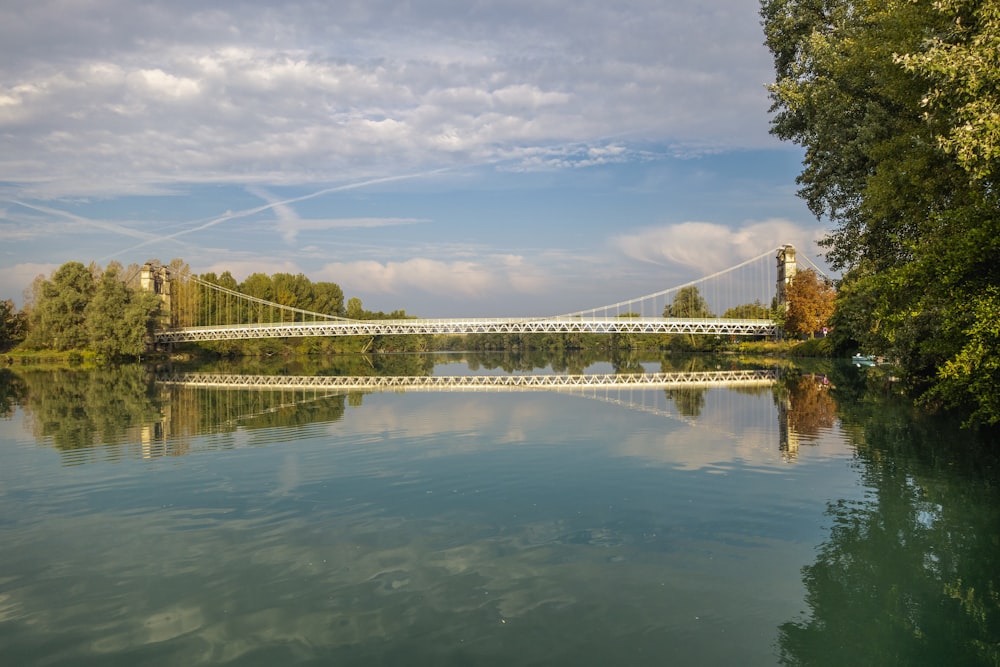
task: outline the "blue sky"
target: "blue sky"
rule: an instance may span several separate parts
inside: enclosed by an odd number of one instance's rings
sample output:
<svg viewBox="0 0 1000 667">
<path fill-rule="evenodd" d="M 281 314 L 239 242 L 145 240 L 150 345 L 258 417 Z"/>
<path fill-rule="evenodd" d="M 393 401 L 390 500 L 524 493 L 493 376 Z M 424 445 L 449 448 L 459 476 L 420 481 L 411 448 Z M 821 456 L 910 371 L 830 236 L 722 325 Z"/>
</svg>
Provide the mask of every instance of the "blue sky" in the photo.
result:
<svg viewBox="0 0 1000 667">
<path fill-rule="evenodd" d="M 132 263 L 181 257 L 198 273 L 229 270 L 236 276 L 285 271 L 336 282 L 372 310 L 403 309 L 427 317 L 546 315 L 593 307 L 672 287 L 791 242 L 815 260 L 824 230 L 794 193 L 802 152 L 769 136 L 767 84 L 773 76 L 754 0 L 676 0 L 338 1 L 265 1 L 38 0 L 0 5 L 0 298 L 20 299 L 31 280 L 69 260 Z"/>
</svg>

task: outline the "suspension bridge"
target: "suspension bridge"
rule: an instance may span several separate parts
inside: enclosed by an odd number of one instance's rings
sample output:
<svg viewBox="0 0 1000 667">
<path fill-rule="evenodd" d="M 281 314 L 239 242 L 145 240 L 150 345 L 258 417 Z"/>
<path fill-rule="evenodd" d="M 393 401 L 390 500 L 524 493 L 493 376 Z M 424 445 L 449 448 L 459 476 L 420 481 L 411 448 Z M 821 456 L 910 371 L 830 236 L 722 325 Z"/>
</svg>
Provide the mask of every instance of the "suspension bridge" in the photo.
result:
<svg viewBox="0 0 1000 667">
<path fill-rule="evenodd" d="M 164 317 L 153 335 L 155 343 L 325 336 L 383 336 L 387 335 L 581 333 L 606 334 L 682 334 L 728 336 L 769 336 L 777 334 L 777 327 L 770 315 L 770 304 L 784 305 L 786 287 L 797 271 L 796 251 L 792 245 L 783 245 L 732 267 L 685 284 L 600 307 L 549 317 L 428 319 L 357 319 L 300 309 L 241 292 L 192 275 L 174 271 L 162 265 L 146 264 L 141 273 L 141 286 L 160 295 Z"/>
</svg>

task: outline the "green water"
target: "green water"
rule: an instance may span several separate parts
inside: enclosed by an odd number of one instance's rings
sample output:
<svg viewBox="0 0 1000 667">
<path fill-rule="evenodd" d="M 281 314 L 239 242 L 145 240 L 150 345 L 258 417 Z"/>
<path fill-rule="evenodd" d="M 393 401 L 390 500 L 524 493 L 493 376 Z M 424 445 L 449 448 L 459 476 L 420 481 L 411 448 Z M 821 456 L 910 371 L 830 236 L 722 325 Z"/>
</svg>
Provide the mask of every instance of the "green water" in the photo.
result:
<svg viewBox="0 0 1000 667">
<path fill-rule="evenodd" d="M 817 374 L 784 373 L 775 386 L 520 392 L 418 391 L 328 395 L 317 391 L 218 389 L 165 385 L 140 366 L 89 372 L 0 372 L 0 665 L 1000 665 L 1000 484 L 991 447 L 947 422 L 926 418 L 888 396 L 863 393 L 865 370 L 832 366 Z M 514 362 L 407 357 L 349 364 L 354 371 L 454 375 L 530 371 Z M 609 372 L 622 366 L 586 361 L 573 372 Z M 280 368 L 222 370 L 302 374 L 302 368 L 287 364 Z M 630 370 L 663 371 L 658 363 L 628 366 Z"/>
</svg>

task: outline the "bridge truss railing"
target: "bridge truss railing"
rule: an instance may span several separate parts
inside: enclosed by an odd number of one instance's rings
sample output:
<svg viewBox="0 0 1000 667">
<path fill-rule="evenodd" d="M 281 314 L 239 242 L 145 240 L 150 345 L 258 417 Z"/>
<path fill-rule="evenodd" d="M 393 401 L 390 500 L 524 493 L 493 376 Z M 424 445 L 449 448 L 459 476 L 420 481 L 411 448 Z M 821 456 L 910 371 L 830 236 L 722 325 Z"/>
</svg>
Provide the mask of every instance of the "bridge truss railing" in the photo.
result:
<svg viewBox="0 0 1000 667">
<path fill-rule="evenodd" d="M 769 336 L 776 332 L 775 322 L 764 319 L 684 318 L 561 319 L 520 319 L 356 320 L 205 327 L 195 327 L 157 331 L 154 336 L 157 343 L 167 343 L 203 341 L 324 336 L 360 336 L 513 333 L 521 334 L 540 333 L 572 333 L 693 334 L 706 335 Z"/>
<path fill-rule="evenodd" d="M 170 385 L 240 389 L 359 391 L 421 391 L 580 390 L 596 388 L 631 388 L 635 389 L 727 386 L 771 386 L 776 380 L 776 371 L 747 369 L 731 371 L 637 373 L 631 374 L 511 375 L 417 376 L 277 376 L 213 373 L 185 373 L 161 374 L 156 379 L 158 383 Z"/>
</svg>

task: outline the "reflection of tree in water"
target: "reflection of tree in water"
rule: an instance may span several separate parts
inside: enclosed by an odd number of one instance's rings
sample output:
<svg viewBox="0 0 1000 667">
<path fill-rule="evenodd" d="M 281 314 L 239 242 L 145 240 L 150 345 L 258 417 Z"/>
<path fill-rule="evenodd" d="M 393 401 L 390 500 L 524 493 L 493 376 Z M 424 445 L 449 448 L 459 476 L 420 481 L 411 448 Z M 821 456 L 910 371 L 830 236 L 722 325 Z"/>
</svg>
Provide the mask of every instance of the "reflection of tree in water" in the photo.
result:
<svg viewBox="0 0 1000 667">
<path fill-rule="evenodd" d="M 20 403 L 25 391 L 24 382 L 20 377 L 9 371 L 0 369 L 0 418 L 8 418 L 12 415 L 14 406 Z"/>
<path fill-rule="evenodd" d="M 556 373 L 566 372 L 573 374 L 580 374 L 591 364 L 602 359 L 602 353 L 594 350 L 577 350 L 560 348 L 551 350 L 539 349 L 467 352 L 463 357 L 471 371 L 500 369 L 506 372 L 528 372 L 549 367 Z"/>
<path fill-rule="evenodd" d="M 223 389 L 207 387 L 172 386 L 167 389 L 171 411 L 168 428 L 170 437 L 193 436 L 201 434 L 233 432 L 240 428 L 252 430 L 281 427 L 295 427 L 318 422 L 338 421 L 343 417 L 346 401 L 344 394 L 331 395 L 320 391 L 251 389 Z"/>
<path fill-rule="evenodd" d="M 617 374 L 627 374 L 644 373 L 645 369 L 638 355 L 631 351 L 626 349 L 613 348 L 611 355 L 611 360 L 613 372 Z"/>
<path fill-rule="evenodd" d="M 429 354 L 399 354 L 391 355 L 369 354 L 352 354 L 347 355 L 290 357 L 246 357 L 224 358 L 212 363 L 210 372 L 252 375 L 326 376 L 333 375 L 360 376 L 376 374 L 389 375 L 424 376 L 432 374 L 437 356 Z M 176 364 L 169 370 L 180 371 L 200 371 L 205 370 L 201 363 L 189 364 Z"/>
<path fill-rule="evenodd" d="M 779 648 L 783 665 L 1000 665 L 1000 582 L 997 577 L 997 551 L 1000 544 L 1000 491 L 996 482 L 996 454 L 989 454 L 987 464 L 946 448 L 958 445 L 957 426 L 936 428 L 907 409 L 888 410 L 882 405 L 857 426 L 856 454 L 869 495 L 864 501 L 836 501 L 826 511 L 833 522 L 829 537 L 820 548 L 816 562 L 802 569 L 810 617 L 780 625 Z M 974 443 L 971 434 L 961 433 L 962 448 L 990 443 Z"/>
<path fill-rule="evenodd" d="M 664 393 L 667 399 L 672 401 L 680 414 L 689 417 L 699 417 L 704 407 L 707 387 L 682 387 L 684 388 L 665 389 Z M 660 372 L 667 373 L 697 373 L 720 369 L 720 360 L 704 355 L 695 355 L 693 356 L 674 356 L 661 360 L 660 367 Z"/>
<path fill-rule="evenodd" d="M 705 404 L 705 396 L 707 392 L 707 388 L 703 387 L 683 387 L 685 388 L 669 389 L 664 390 L 665 394 L 668 400 L 672 400 L 678 411 L 681 415 L 689 417 L 699 417 Z"/>
<path fill-rule="evenodd" d="M 836 405 L 829 392 L 830 386 L 824 376 L 805 375 L 787 378 L 785 385 L 788 392 L 788 420 L 790 429 L 800 436 L 814 437 L 824 430 L 832 428 L 836 420 Z"/>
<path fill-rule="evenodd" d="M 37 441 L 50 443 L 61 451 L 78 451 L 116 445 L 128 445 L 145 456 L 176 455 L 188 453 L 192 436 L 279 427 L 293 427 L 318 422 L 336 421 L 343 417 L 347 400 L 343 394 L 330 396 L 321 392 L 236 390 L 157 386 L 146 368 L 137 364 L 76 371 L 30 371 L 0 375 L 0 408 L 15 401 L 23 406 Z M 125 455 L 127 451 L 116 451 L 115 458 Z"/>
<path fill-rule="evenodd" d="M 144 367 L 137 365 L 122 365 L 83 371 L 36 371 L 18 372 L 26 389 L 21 401 L 32 422 L 34 434 L 39 440 L 50 438 L 53 445 L 60 450 L 80 449 L 121 442 L 129 428 L 159 419 L 159 410 L 155 401 L 149 374 Z"/>
</svg>

